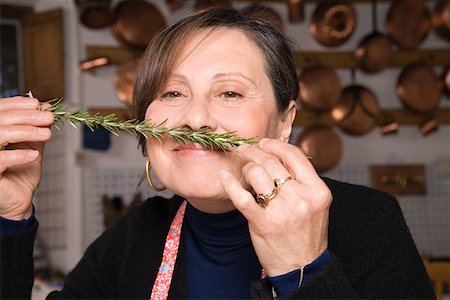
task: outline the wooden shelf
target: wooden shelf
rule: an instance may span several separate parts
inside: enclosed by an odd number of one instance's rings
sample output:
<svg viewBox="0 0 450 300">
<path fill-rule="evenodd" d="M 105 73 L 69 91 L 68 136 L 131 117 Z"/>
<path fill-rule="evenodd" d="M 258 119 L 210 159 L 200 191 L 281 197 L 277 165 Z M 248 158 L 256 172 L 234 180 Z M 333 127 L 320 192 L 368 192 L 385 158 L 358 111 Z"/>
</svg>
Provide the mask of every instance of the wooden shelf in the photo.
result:
<svg viewBox="0 0 450 300">
<path fill-rule="evenodd" d="M 303 52 L 294 52 L 294 59 L 297 67 L 302 68 L 317 64 L 321 64 L 336 68 L 354 68 L 355 66 L 353 56 L 353 52 L 316 52 L 307 51 Z M 450 65 L 450 51 L 447 49 L 423 49 L 425 50 L 411 51 L 399 51 L 394 53 L 390 67 L 393 68 L 400 68 L 412 63 L 420 61 L 428 63 L 432 65 Z M 109 58 L 111 64 L 120 64 L 128 61 L 136 57 L 135 53 L 125 48 L 121 47 L 87 46 L 86 49 L 86 55 L 88 59 L 90 59 L 104 56 Z"/>
<path fill-rule="evenodd" d="M 353 52 L 308 52 L 295 52 L 294 57 L 295 63 L 298 68 L 303 68 L 318 64 L 329 66 L 335 68 L 355 68 L 354 56 Z M 407 66 L 409 64 L 416 62 L 424 62 L 433 65 L 450 65 L 450 53 L 449 49 L 422 49 L 424 50 L 410 51 L 400 51 L 394 52 L 389 68 L 399 68 Z"/>
<path fill-rule="evenodd" d="M 285 3 L 288 1 L 286 0 L 236 0 L 238 1 L 242 1 L 254 3 L 262 3 L 260 4 L 267 3 Z M 354 3 L 372 3 L 373 0 L 349 0 L 349 2 Z M 324 0 L 300 0 L 303 1 L 305 3 L 318 3 Z M 379 2 L 392 2 L 395 0 L 376 0 Z"/>
<path fill-rule="evenodd" d="M 425 115 L 417 113 L 404 109 L 382 109 L 380 115 L 389 115 L 393 117 L 399 125 L 420 125 L 427 118 Z M 309 110 L 302 109 L 298 114 L 294 122 L 295 126 L 303 127 L 311 124 L 318 123 L 331 126 L 333 122 L 329 113 L 327 112 L 316 112 Z M 450 108 L 440 108 L 435 111 L 433 115 L 436 120 L 439 124 L 450 124 Z"/>
</svg>

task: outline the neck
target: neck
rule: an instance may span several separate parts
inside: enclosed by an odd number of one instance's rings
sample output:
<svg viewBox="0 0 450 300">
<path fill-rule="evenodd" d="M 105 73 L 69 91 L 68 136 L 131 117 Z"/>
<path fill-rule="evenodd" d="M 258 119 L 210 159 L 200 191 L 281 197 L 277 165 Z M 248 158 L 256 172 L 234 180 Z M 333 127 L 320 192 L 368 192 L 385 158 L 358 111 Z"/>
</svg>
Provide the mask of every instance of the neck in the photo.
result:
<svg viewBox="0 0 450 300">
<path fill-rule="evenodd" d="M 228 212 L 232 211 L 236 209 L 232 203 L 229 199 L 221 199 L 221 200 L 206 198 L 208 199 L 198 198 L 186 198 L 187 201 L 196 209 L 202 212 L 212 214 L 219 214 Z"/>
</svg>

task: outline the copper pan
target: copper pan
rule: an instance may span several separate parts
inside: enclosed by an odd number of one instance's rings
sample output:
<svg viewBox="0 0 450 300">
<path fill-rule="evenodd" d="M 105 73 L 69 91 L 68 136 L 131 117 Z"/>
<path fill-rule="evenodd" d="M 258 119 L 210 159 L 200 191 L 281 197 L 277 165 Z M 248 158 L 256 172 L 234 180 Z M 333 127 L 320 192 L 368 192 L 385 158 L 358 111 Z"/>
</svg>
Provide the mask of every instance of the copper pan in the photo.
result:
<svg viewBox="0 0 450 300">
<path fill-rule="evenodd" d="M 137 70 L 139 65 L 139 59 L 135 59 L 122 64 L 118 68 L 116 73 L 114 77 L 114 84 L 117 96 L 122 103 L 129 107 L 133 106 L 133 92 L 137 74 Z"/>
<path fill-rule="evenodd" d="M 165 20 L 155 5 L 144 0 L 124 0 L 117 5 L 114 10 L 115 18 L 112 30 L 118 40 L 125 45 L 137 50 L 141 50 L 145 49 L 151 40 L 166 24 Z"/>
<path fill-rule="evenodd" d="M 337 0 L 335 1 L 324 1 L 318 4 L 313 14 L 312 21 L 310 27 L 310 31 L 313 37 L 321 44 L 329 47 L 333 47 L 341 45 L 347 41 L 353 33 L 356 27 L 357 21 L 357 16 L 353 7 L 346 1 Z"/>
<path fill-rule="evenodd" d="M 303 22 L 305 17 L 304 14 L 304 0 L 288 0 L 288 11 L 289 21 L 292 23 L 296 23 Z"/>
<path fill-rule="evenodd" d="M 449 101 L 450 99 L 450 65 L 443 69 L 442 77 L 444 93 Z"/>
<path fill-rule="evenodd" d="M 318 172 L 324 172 L 336 166 L 342 155 L 342 143 L 339 136 L 332 128 L 321 125 L 312 125 L 304 130 L 299 137 L 297 142 L 297 146 L 304 150 L 307 155 L 311 156 L 311 162 L 317 171 Z"/>
<path fill-rule="evenodd" d="M 254 4 L 247 7 L 242 11 L 263 20 L 270 24 L 278 30 L 278 31 L 283 33 L 284 31 L 283 19 L 282 18 L 275 10 L 267 6 L 265 6 L 258 4 Z"/>
<path fill-rule="evenodd" d="M 432 16 L 432 25 L 434 30 L 438 36 L 445 40 L 450 41 L 450 0 L 438 0 L 435 6 Z"/>
<path fill-rule="evenodd" d="M 104 28 L 110 26 L 113 22 L 113 12 L 111 6 L 111 0 L 75 0 L 78 9 L 80 22 L 85 26 L 91 29 L 99 29 Z"/>
<path fill-rule="evenodd" d="M 179 9 L 185 4 L 185 0 L 166 0 L 166 4 L 170 11 L 173 12 Z"/>
<path fill-rule="evenodd" d="M 342 96 L 338 103 L 331 109 L 331 116 L 335 125 L 345 132 L 352 135 L 361 135 L 367 133 L 378 124 L 378 119 L 380 114 L 380 110 L 376 96 L 371 90 L 363 86 L 354 84 L 347 87 L 343 90 Z"/>
<path fill-rule="evenodd" d="M 216 8 L 231 8 L 232 6 L 231 2 L 228 0 L 197 0 L 195 4 L 193 9 L 195 14 L 196 13 L 197 13 Z"/>
<path fill-rule="evenodd" d="M 311 67 L 305 68 L 299 77 L 300 90 L 299 99 L 301 106 L 311 110 L 322 111 L 329 110 L 340 98 L 342 92 L 342 88 L 340 79 L 333 68 L 325 66 L 313 66 Z"/>
<path fill-rule="evenodd" d="M 404 68 L 399 77 L 396 89 L 397 95 L 404 106 L 419 113 L 429 113 L 435 110 L 439 103 L 442 93 L 442 89 L 443 85 L 441 81 L 434 71 L 432 67 L 424 63 L 415 63 Z"/>
<path fill-rule="evenodd" d="M 415 49 L 423 42 L 427 35 L 431 26 L 431 17 L 427 7 L 427 4 L 425 0 L 396 0 L 389 9 L 386 24 L 386 32 L 390 39 L 401 48 L 408 49 Z"/>
<path fill-rule="evenodd" d="M 377 30 L 377 17 L 376 0 L 374 0 L 372 6 L 372 12 L 373 32 L 363 38 L 359 43 L 354 53 L 356 67 L 362 71 L 369 74 L 379 73 L 389 65 L 393 55 L 390 39 Z"/>
</svg>

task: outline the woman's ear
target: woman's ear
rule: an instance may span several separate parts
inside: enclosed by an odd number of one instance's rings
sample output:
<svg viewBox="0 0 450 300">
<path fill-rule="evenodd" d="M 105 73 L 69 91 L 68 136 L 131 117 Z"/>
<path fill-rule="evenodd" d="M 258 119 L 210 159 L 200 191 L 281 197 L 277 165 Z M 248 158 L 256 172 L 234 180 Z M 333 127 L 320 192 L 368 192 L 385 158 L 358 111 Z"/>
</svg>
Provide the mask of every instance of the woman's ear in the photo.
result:
<svg viewBox="0 0 450 300">
<path fill-rule="evenodd" d="M 278 139 L 285 142 L 288 142 L 291 134 L 292 130 L 293 123 L 295 119 L 297 110 L 296 107 L 296 102 L 293 100 L 291 100 L 288 106 L 284 112 L 282 113 L 282 117 L 280 121 Z"/>
</svg>

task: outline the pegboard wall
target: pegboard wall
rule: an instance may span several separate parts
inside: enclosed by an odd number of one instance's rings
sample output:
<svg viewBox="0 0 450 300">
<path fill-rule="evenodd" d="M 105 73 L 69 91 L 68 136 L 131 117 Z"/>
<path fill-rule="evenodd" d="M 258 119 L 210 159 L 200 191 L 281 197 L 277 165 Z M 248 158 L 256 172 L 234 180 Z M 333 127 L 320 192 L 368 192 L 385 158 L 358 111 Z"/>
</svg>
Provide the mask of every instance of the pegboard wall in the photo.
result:
<svg viewBox="0 0 450 300">
<path fill-rule="evenodd" d="M 36 209 L 36 216 L 39 221 L 38 237 L 42 244 L 45 248 L 47 256 L 52 257 L 54 253 L 63 251 L 66 247 L 66 226 L 65 222 L 66 210 L 66 204 L 64 185 L 65 187 L 65 158 L 65 146 L 64 148 L 65 137 L 62 130 L 52 129 L 52 139 L 46 143 L 45 154 L 42 167 L 42 176 L 40 184 L 34 196 L 33 202 Z"/>
<path fill-rule="evenodd" d="M 420 253 L 430 257 L 450 258 L 450 175 L 448 171 L 444 172 L 436 165 L 432 164 L 426 166 L 427 195 L 396 196 L 405 218 L 407 224 L 414 239 Z M 321 175 L 341 181 L 363 185 L 370 186 L 371 182 L 369 167 L 365 165 L 341 165 L 336 168 Z"/>
<path fill-rule="evenodd" d="M 427 187 L 427 196 L 405 196 L 397 197 L 412 235 L 421 254 L 431 257 L 450 257 L 450 176 L 439 172 L 436 166 L 430 165 L 426 167 Z M 140 191 L 145 199 L 156 194 L 148 186 L 145 178 L 138 187 L 145 170 L 141 169 L 87 169 L 84 174 L 85 198 L 85 215 L 86 219 L 85 226 L 86 245 L 93 241 L 103 230 L 102 204 L 101 199 L 103 195 L 114 196 L 120 196 L 127 202 L 131 201 L 136 192 Z M 341 165 L 323 175 L 341 181 L 370 186 L 371 179 L 368 165 Z M 165 197 L 171 197 L 172 193 L 167 190 L 160 194 Z"/>
<path fill-rule="evenodd" d="M 117 196 L 122 198 L 125 205 L 129 205 L 136 194 L 140 192 L 144 199 L 157 195 L 148 185 L 145 177 L 145 169 L 130 168 L 126 169 L 122 168 L 94 169 L 85 168 L 83 172 L 84 200 L 84 215 L 85 219 L 84 236 L 84 240 L 85 246 L 88 246 L 96 237 L 102 233 L 104 229 L 103 220 L 103 208 L 102 199 L 105 195 L 109 198 Z M 174 194 L 166 190 L 157 194 L 160 196 L 170 198 Z M 155 177 L 155 183 L 159 186 L 159 181 Z"/>
</svg>

